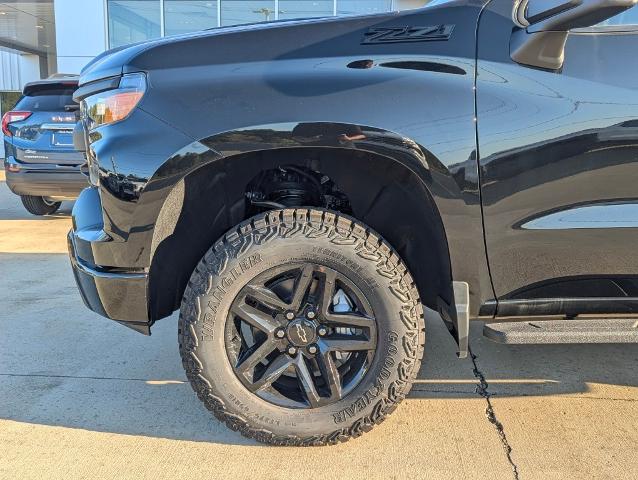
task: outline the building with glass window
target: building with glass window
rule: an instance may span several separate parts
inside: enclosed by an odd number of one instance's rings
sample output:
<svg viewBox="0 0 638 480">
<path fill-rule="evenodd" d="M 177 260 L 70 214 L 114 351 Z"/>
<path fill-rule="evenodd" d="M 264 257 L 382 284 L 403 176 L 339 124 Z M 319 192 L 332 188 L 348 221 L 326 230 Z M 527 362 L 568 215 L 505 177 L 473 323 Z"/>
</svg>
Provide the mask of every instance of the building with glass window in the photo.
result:
<svg viewBox="0 0 638 480">
<path fill-rule="evenodd" d="M 106 0 L 106 9 L 109 47 L 114 47 L 150 38 L 218 27 L 273 20 L 318 17 L 364 13 L 374 13 L 388 11 L 399 8 L 401 0 Z"/>
</svg>

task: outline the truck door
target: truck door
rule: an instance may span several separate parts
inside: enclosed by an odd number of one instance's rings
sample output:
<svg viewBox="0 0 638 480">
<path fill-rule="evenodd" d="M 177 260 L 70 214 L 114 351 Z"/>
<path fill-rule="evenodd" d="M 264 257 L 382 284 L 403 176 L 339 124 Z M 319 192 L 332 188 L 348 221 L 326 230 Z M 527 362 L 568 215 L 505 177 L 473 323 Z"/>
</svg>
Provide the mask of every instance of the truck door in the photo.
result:
<svg viewBox="0 0 638 480">
<path fill-rule="evenodd" d="M 479 25 L 477 103 L 482 195 L 487 250 L 500 316 L 635 312 L 638 305 L 638 152 L 638 63 L 635 58 L 638 41 L 638 6 L 596 27 L 572 31 L 568 38 L 563 69 L 559 71 L 546 71 L 514 63 L 510 56 L 510 40 L 514 26 L 511 2 L 493 1 L 485 10 Z"/>
</svg>

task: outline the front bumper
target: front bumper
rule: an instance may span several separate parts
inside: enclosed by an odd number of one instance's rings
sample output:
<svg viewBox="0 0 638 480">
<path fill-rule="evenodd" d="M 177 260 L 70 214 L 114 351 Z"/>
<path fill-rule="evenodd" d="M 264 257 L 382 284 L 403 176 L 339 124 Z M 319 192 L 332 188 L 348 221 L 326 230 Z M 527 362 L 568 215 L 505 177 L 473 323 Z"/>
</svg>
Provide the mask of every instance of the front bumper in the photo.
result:
<svg viewBox="0 0 638 480">
<path fill-rule="evenodd" d="M 121 268 L 100 266 L 94 263 L 95 250 L 104 250 L 104 244 L 114 241 L 102 231 L 102 221 L 101 206 L 97 189 L 89 187 L 80 194 L 73 210 L 73 228 L 68 235 L 68 248 L 74 276 L 84 302 L 88 308 L 105 317 L 119 322 L 142 333 L 150 334 L 150 328 L 148 312 L 148 273 L 144 271 L 129 271 Z"/>
<path fill-rule="evenodd" d="M 81 191 L 88 186 L 88 178 L 80 171 L 80 166 L 74 167 L 56 167 L 55 165 L 37 164 L 30 165 L 17 162 L 9 156 L 5 161 L 6 182 L 11 191 L 18 195 L 42 196 L 57 199 L 76 199 Z M 9 171 L 9 166 L 19 167 L 19 171 Z"/>
</svg>

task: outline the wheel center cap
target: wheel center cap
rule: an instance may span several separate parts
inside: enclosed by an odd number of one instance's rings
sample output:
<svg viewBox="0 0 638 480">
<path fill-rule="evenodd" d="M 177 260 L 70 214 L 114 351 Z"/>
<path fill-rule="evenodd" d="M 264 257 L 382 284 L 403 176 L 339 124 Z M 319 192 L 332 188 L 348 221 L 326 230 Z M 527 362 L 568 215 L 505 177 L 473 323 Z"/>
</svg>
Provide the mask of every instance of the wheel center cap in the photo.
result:
<svg viewBox="0 0 638 480">
<path fill-rule="evenodd" d="M 314 342 L 316 335 L 315 325 L 312 321 L 305 319 L 298 319 L 291 322 L 286 329 L 286 334 L 291 343 L 298 347 L 306 346 Z"/>
</svg>

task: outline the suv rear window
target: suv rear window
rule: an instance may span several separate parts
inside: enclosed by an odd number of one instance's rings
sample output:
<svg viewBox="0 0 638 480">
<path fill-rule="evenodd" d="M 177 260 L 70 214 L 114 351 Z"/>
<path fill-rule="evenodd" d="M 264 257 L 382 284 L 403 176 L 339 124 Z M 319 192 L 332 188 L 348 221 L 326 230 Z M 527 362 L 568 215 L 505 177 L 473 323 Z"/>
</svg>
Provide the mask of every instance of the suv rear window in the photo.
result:
<svg viewBox="0 0 638 480">
<path fill-rule="evenodd" d="M 17 110 L 37 112 L 37 111 L 58 112 L 65 112 L 65 105 L 73 105 L 74 103 L 72 96 L 76 89 L 75 87 L 61 86 L 44 86 L 35 91 L 31 91 L 28 96 L 23 96 L 18 102 L 14 109 Z"/>
</svg>

